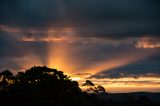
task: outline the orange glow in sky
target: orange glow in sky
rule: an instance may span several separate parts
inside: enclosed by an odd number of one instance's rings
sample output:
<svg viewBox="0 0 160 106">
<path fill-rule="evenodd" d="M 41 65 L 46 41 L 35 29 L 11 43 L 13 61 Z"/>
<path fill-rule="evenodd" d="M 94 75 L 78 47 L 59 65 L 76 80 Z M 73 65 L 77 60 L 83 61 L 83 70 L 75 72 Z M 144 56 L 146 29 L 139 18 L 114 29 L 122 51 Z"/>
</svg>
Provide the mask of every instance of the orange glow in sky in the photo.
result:
<svg viewBox="0 0 160 106">
<path fill-rule="evenodd" d="M 107 92 L 130 92 L 143 91 L 158 92 L 160 91 L 160 78 L 152 78 L 142 77 L 137 79 L 133 78 L 125 78 L 109 79 L 110 78 L 102 79 L 89 79 L 96 85 L 100 85 L 104 86 Z M 85 81 L 83 80 L 79 80 L 80 85 L 82 85 Z M 88 87 L 83 86 L 79 86 L 84 90 L 88 88 Z"/>
<path fill-rule="evenodd" d="M 38 41 L 48 42 L 47 56 L 45 57 L 47 62 L 44 64 L 40 58 L 42 58 L 40 56 L 35 54 L 34 52 L 23 58 L 13 60 L 16 61 L 22 68 L 23 69 L 28 69 L 26 68 L 31 67 L 34 65 L 39 65 L 41 66 L 46 65 L 49 67 L 62 71 L 71 77 L 72 80 L 78 81 L 80 85 L 86 80 L 86 78 L 99 72 L 105 71 L 123 66 L 127 65 L 132 63 L 146 58 L 154 54 L 154 51 L 149 52 L 145 53 L 141 51 L 124 51 L 123 53 L 119 53 L 119 55 L 115 57 L 101 61 L 95 62 L 92 63 L 94 64 L 87 65 L 83 64 L 79 64 L 79 60 L 81 60 L 85 61 L 85 58 L 74 58 L 79 56 L 79 54 L 74 54 L 74 52 L 75 46 L 71 43 L 76 41 L 74 40 L 81 40 L 85 43 L 85 38 L 77 38 L 73 35 L 77 34 L 75 33 L 73 28 L 66 28 L 62 29 L 52 30 L 53 29 L 48 30 L 47 37 L 43 38 L 28 38 L 22 37 L 20 40 L 27 42 L 31 42 Z M 158 78 L 141 78 L 137 79 L 131 78 L 120 78 L 116 79 L 91 79 L 95 84 L 99 84 L 105 87 L 108 92 L 118 92 L 145 91 L 152 91 L 153 88 L 155 92 L 156 91 L 160 91 L 160 79 Z M 91 74 L 78 76 L 77 73 L 89 73 Z M 92 42 L 96 41 L 92 38 Z M 85 88 L 81 86 L 83 90 Z M 5 29 L 8 30 L 10 29 Z"/>
<path fill-rule="evenodd" d="M 59 42 L 55 42 L 49 44 L 48 51 L 48 66 L 54 68 L 55 68 L 62 71 L 65 70 L 65 71 L 63 72 L 68 73 L 70 74 L 73 69 L 74 71 L 75 65 L 73 64 L 71 64 L 70 58 L 73 58 L 70 56 L 70 52 L 73 50 L 67 46 L 64 41 L 68 38 L 62 37 L 63 38 L 59 37 L 61 38 L 55 38 L 57 39 L 55 40 Z M 61 34 L 65 34 L 63 33 L 67 34 L 65 33 L 70 34 L 72 32 L 70 28 L 69 30 L 67 27 L 67 29 L 55 31 L 50 31 L 48 32 L 48 36 L 52 36 L 51 35 L 56 33 Z M 51 40 L 53 40 L 52 38 Z"/>
</svg>

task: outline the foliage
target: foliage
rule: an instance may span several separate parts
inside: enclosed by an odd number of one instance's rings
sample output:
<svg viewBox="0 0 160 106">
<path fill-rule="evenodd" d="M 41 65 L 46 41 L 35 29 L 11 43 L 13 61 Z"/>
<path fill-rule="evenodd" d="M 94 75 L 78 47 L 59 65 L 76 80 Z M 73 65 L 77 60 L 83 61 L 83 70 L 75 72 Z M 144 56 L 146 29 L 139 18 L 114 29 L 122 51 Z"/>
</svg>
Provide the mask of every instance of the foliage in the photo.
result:
<svg viewBox="0 0 160 106">
<path fill-rule="evenodd" d="M 86 82 L 82 85 L 85 86 L 94 86 L 93 82 L 89 81 L 91 80 L 86 80 Z"/>
<path fill-rule="evenodd" d="M 7 97 L 7 101 L 10 101 L 10 103 L 6 102 L 5 104 L 10 105 L 10 104 L 23 105 L 36 105 L 57 104 L 62 105 L 65 100 L 66 104 L 66 105 L 71 104 L 66 101 L 71 102 L 71 99 L 75 99 L 76 102 L 76 98 L 80 98 L 84 95 L 81 91 L 79 87 L 78 82 L 70 80 L 68 76 L 63 74 L 63 72 L 62 71 L 58 71 L 55 69 L 47 68 L 46 66 L 42 67 L 39 66 L 35 67 L 35 66 L 25 71 L 27 72 L 18 72 L 18 74 L 14 76 L 9 71 L 5 71 L 1 73 L 0 74 L 2 79 L 1 84 L 1 96 L 0 100 L 2 100 L 6 101 L 5 97 L 6 99 Z M 10 81 L 12 78 L 12 84 Z M 0 103 L 0 104 L 1 105 L 3 102 Z"/>
<path fill-rule="evenodd" d="M 39 66 L 35 67 L 35 66 L 23 72 L 18 72 L 17 75 L 14 75 L 8 70 L 5 71 L 0 73 L 0 106 L 159 106 L 160 102 L 156 103 L 152 102 L 148 97 L 133 97 L 128 94 L 124 94 L 120 95 L 117 96 L 123 99 L 119 101 L 113 99 L 116 97 L 114 94 L 109 94 L 101 93 L 99 94 L 82 92 L 80 88 L 79 87 L 78 82 L 70 80 L 68 76 L 64 75 L 62 71 L 58 71 L 55 69 L 47 68 L 46 66 L 42 67 Z M 105 91 L 104 87 L 100 86 L 95 86 L 90 80 L 86 81 L 86 85 L 88 85 L 92 86 L 93 90 L 100 90 L 105 92 Z M 113 96 L 114 98 L 111 97 Z"/>
<path fill-rule="evenodd" d="M 105 88 L 102 86 L 101 85 L 95 86 L 94 83 L 89 80 L 85 80 L 87 81 L 81 86 L 88 86 L 89 88 L 85 91 L 88 93 L 95 93 L 93 94 L 101 93 L 105 93 Z"/>
</svg>

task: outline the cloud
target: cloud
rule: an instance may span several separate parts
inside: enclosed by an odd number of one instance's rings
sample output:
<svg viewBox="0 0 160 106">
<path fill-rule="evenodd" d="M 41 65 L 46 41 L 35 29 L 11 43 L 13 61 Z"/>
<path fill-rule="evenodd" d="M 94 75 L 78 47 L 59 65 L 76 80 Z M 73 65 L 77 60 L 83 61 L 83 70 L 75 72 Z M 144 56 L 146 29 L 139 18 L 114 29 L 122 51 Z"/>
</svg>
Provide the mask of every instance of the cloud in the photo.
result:
<svg viewBox="0 0 160 106">
<path fill-rule="evenodd" d="M 16 34 L 19 36 L 15 36 L 18 40 L 26 42 L 58 42 L 75 43 L 79 43 L 77 42 L 84 44 L 92 43 L 105 44 L 110 44 L 115 46 L 124 45 L 132 45 L 136 47 L 137 48 L 159 48 L 160 44 L 159 43 L 159 38 L 158 36 L 150 35 L 144 35 L 137 37 L 136 35 L 131 37 L 127 37 L 122 39 L 118 37 L 115 39 L 106 36 L 106 38 L 98 36 L 94 36 L 94 33 L 93 36 L 87 36 L 79 35 L 82 33 L 78 32 L 77 32 L 76 28 L 51 28 L 47 30 L 31 29 L 27 29 L 27 30 L 22 28 L 22 29 L 15 27 L 9 27 L 4 25 L 0 25 L 0 29 L 3 33 L 4 32 L 11 34 Z"/>
<path fill-rule="evenodd" d="M 68 1 L 60 0 L 33 0 L 35 1 L 29 0 L 23 0 L 25 1 L 18 0 L 11 2 L 8 0 L 1 0 L 0 3 L 0 24 L 11 27 L 15 27 L 19 28 L 23 30 L 30 29 L 36 29 L 39 31 L 44 31 L 50 28 L 56 29 L 59 28 L 74 28 L 75 32 L 76 32 L 76 36 L 92 37 L 113 38 L 117 38 L 117 39 L 129 37 L 143 37 L 144 35 L 153 36 L 159 37 L 160 32 L 158 27 L 160 23 L 160 16 L 158 11 L 160 2 L 156 0 L 151 0 L 153 1 L 147 0 L 146 1 L 140 0 L 136 0 L 132 2 L 128 0 L 123 0 L 123 2 L 119 2 L 118 0 L 107 0 L 109 1 L 103 0 L 100 1 L 96 0 L 88 0 L 84 1 L 74 0 L 66 0 Z"/>
<path fill-rule="evenodd" d="M 145 49 L 150 48 L 151 49 L 156 48 L 160 48 L 160 38 L 153 38 L 143 37 L 145 38 L 140 38 L 137 43 L 136 46 L 138 48 L 144 48 Z"/>
<path fill-rule="evenodd" d="M 159 64 L 160 64 L 159 59 L 159 55 L 158 53 L 155 55 L 153 55 L 148 58 L 142 60 L 134 63 L 123 66 L 109 70 L 103 71 L 89 77 L 92 78 L 114 78 L 112 79 L 121 78 L 135 78 L 148 77 L 159 78 L 160 76 L 160 74 L 159 69 L 160 71 Z"/>
<path fill-rule="evenodd" d="M 41 65 L 45 64 L 45 60 L 44 60 L 42 55 L 45 55 L 46 51 L 45 50 L 45 44 L 43 43 L 39 43 L 33 42 L 35 43 L 30 43 L 19 41 L 18 36 L 17 34 L 12 33 L 12 34 L 4 32 L 0 32 L 0 65 L 0 71 L 2 71 L 6 69 L 10 69 L 14 71 L 16 71 L 24 68 L 28 68 L 34 65 Z"/>
<path fill-rule="evenodd" d="M 2 71 L 6 67 L 10 67 L 15 69 L 15 67 L 24 68 L 31 66 L 31 64 L 40 65 L 47 65 L 59 67 L 63 65 L 63 69 L 71 70 L 74 73 L 85 73 L 90 70 L 94 71 L 95 73 L 109 69 L 116 68 L 127 65 L 146 58 L 155 54 L 153 53 L 158 52 L 160 32 L 159 27 L 160 22 L 159 7 L 160 2 L 156 0 L 136 0 L 132 1 L 126 0 L 121 1 L 117 0 L 87 0 L 83 1 L 77 0 L 25 0 L 17 0 L 13 1 L 7 0 L 0 0 L 0 59 L 2 60 L 0 63 Z M 155 63 L 159 64 L 159 58 Z M 29 62 L 31 58 L 33 62 Z M 148 48 L 155 48 L 151 50 Z M 99 69 L 95 67 L 100 66 Z"/>
<path fill-rule="evenodd" d="M 27 0 L 21 1 L 22 0 L 17 0 L 13 2 L 12 2 L 9 0 L 2 0 L 0 4 L 1 10 L 0 8 L 1 19 L 0 23 L 11 26 L 29 27 L 43 27 L 45 24 L 45 28 L 49 23 L 49 22 L 54 21 L 54 22 L 58 20 L 62 17 L 65 10 L 65 6 L 63 4 L 62 0 L 46 0 L 48 1 L 39 0 L 31 1 L 33 0 L 25 1 Z"/>
</svg>

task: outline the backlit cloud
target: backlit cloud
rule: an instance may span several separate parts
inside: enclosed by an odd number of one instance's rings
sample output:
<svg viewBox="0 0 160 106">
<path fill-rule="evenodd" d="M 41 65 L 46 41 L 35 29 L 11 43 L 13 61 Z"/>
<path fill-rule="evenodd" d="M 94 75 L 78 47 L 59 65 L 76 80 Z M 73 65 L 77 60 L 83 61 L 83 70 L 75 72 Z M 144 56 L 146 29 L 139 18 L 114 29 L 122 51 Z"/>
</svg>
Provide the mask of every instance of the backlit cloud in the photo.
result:
<svg viewBox="0 0 160 106">
<path fill-rule="evenodd" d="M 156 48 L 160 48 L 160 38 L 159 37 L 157 38 L 153 38 L 143 37 L 145 38 L 140 38 L 136 45 L 137 48 L 143 48 L 145 49 L 150 48 L 151 49 Z"/>
</svg>

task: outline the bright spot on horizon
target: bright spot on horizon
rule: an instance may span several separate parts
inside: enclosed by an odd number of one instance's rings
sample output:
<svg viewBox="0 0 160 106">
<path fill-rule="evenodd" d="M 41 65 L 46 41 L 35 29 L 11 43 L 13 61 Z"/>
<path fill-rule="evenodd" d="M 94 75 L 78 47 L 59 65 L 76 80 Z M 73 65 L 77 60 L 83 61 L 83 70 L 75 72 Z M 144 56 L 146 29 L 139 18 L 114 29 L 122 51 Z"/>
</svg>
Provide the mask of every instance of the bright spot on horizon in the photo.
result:
<svg viewBox="0 0 160 106">
<path fill-rule="evenodd" d="M 80 77 L 72 77 L 70 78 L 74 81 L 79 81 L 83 79 Z"/>
</svg>

